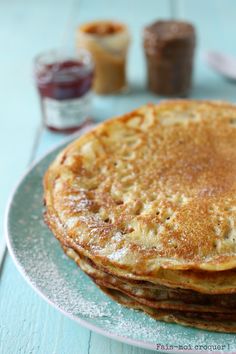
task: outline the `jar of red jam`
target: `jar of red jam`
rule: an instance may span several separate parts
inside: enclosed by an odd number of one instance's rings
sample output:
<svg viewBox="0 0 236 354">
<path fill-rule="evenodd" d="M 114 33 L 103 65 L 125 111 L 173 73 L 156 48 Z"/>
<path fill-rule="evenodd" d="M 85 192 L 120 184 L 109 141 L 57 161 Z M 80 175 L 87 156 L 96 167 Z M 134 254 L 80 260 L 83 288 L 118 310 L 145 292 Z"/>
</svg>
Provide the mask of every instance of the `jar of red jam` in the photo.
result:
<svg viewBox="0 0 236 354">
<path fill-rule="evenodd" d="M 90 114 L 91 91 L 94 73 L 94 65 L 90 53 L 83 49 L 79 49 L 76 53 L 68 54 L 61 50 L 53 50 L 36 57 L 35 61 L 34 72 L 37 86 L 40 97 L 43 120 L 45 126 L 50 130 L 64 132 L 71 132 L 77 130 L 85 124 Z"/>
</svg>

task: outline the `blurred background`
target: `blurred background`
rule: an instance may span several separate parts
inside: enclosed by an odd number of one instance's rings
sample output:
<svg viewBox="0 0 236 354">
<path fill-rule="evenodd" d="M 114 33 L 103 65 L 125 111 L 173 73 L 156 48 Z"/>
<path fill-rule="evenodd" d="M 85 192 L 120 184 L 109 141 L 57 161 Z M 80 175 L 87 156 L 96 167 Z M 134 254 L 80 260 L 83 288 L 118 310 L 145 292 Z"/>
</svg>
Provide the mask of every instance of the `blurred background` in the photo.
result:
<svg viewBox="0 0 236 354">
<path fill-rule="evenodd" d="M 205 64 L 203 58 L 204 52 L 208 50 L 215 50 L 236 56 L 236 49 L 234 42 L 236 32 L 235 23 L 235 0 L 229 0 L 145 0 L 118 0 L 104 0 L 50 1 L 43 0 L 39 1 L 12 0 L 1 2 L 0 21 L 0 40 L 2 44 L 0 72 L 1 81 L 0 92 L 0 118 L 1 150 L 5 152 L 2 157 L 2 165 L 5 173 L 14 168 L 13 183 L 20 170 L 27 163 L 28 157 L 22 151 L 30 151 L 34 142 L 35 135 L 41 122 L 41 116 L 38 97 L 33 76 L 33 59 L 37 54 L 53 48 L 75 46 L 75 31 L 79 24 L 96 19 L 109 19 L 120 20 L 128 25 L 132 36 L 128 61 L 128 79 L 131 91 L 125 95 L 98 97 L 93 102 L 93 115 L 95 119 L 100 120 L 123 113 L 149 101 L 158 102 L 159 97 L 146 92 L 146 77 L 145 60 L 142 45 L 142 31 L 144 26 L 158 19 L 174 18 L 188 21 L 194 24 L 197 32 L 197 43 L 193 87 L 190 97 L 199 98 L 223 99 L 234 101 L 236 84 L 221 77 Z M 14 167 L 12 158 L 16 162 Z"/>
<path fill-rule="evenodd" d="M 38 96 L 33 75 L 33 59 L 37 54 L 53 48 L 61 47 L 74 48 L 76 28 L 82 23 L 93 20 L 106 19 L 121 21 L 128 25 L 131 35 L 127 72 L 130 91 L 119 95 L 95 96 L 92 103 L 92 116 L 95 121 L 100 121 L 129 111 L 148 102 L 158 102 L 162 98 L 149 92 L 146 87 L 146 68 L 142 42 L 143 27 L 158 19 L 176 19 L 190 22 L 195 26 L 197 37 L 193 83 L 189 98 L 226 100 L 234 102 L 236 98 L 236 82 L 228 80 L 208 66 L 204 58 L 207 51 L 215 51 L 236 57 L 236 0 L 83 0 L 1 0 L 0 5 L 0 41 L 1 45 L 0 68 L 0 151 L 1 162 L 0 195 L 1 238 L 3 234 L 3 222 L 5 206 L 10 193 L 19 178 L 29 164 L 65 138 L 65 135 L 47 131 L 43 126 Z M 17 353 L 69 353 L 59 345 L 65 345 L 62 336 L 55 345 L 55 338 L 61 330 L 59 327 L 54 331 L 49 324 L 44 323 L 44 316 L 53 316 L 72 333 L 71 345 L 76 342 L 77 328 L 72 329 L 70 322 L 58 315 L 33 293 L 16 272 L 8 255 L 1 272 L 0 297 L 0 312 L 7 314 L 0 325 L 0 353 L 13 353 L 9 338 L 19 332 L 15 345 L 24 348 Z M 142 353 L 137 349 L 124 349 L 122 345 L 114 350 L 112 342 L 97 335 L 93 334 L 90 354 L 97 354 L 96 344 L 102 348 L 104 354 L 109 353 Z M 45 342 L 41 343 L 36 332 L 44 325 L 44 334 L 49 330 L 54 346 Z M 84 329 L 83 336 L 88 338 L 90 332 Z M 26 311 L 29 305 L 36 313 Z M 77 352 L 83 354 L 83 339 L 81 339 L 82 350 Z M 33 316 L 38 324 L 32 325 Z M 21 289 L 17 292 L 11 288 L 14 283 L 14 289 Z M 23 297 L 28 300 L 16 300 Z M 31 327 L 27 324 L 31 318 Z M 19 301 L 21 306 L 14 306 Z M 13 321 L 15 326 L 13 331 Z M 28 338 L 26 342 L 24 336 Z"/>
</svg>

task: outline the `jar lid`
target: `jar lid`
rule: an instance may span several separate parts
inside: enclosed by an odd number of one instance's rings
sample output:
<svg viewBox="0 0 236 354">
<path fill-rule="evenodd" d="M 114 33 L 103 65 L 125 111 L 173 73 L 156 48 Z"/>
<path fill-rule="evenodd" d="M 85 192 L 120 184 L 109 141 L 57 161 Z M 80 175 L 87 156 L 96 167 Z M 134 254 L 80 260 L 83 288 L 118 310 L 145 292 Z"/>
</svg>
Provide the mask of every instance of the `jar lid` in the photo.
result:
<svg viewBox="0 0 236 354">
<path fill-rule="evenodd" d="M 117 54 L 121 52 L 126 51 L 130 42 L 130 36 L 128 28 L 126 25 L 120 22 L 108 21 L 100 20 L 102 21 L 95 21 L 86 23 L 78 27 L 77 34 L 77 42 L 83 45 L 84 41 L 101 46 Z"/>
<path fill-rule="evenodd" d="M 165 42 L 175 40 L 183 41 L 195 39 L 195 30 L 192 24 L 186 22 L 169 20 L 167 21 L 157 21 L 145 27 L 144 32 L 144 40 L 153 40 L 156 42 Z"/>
</svg>

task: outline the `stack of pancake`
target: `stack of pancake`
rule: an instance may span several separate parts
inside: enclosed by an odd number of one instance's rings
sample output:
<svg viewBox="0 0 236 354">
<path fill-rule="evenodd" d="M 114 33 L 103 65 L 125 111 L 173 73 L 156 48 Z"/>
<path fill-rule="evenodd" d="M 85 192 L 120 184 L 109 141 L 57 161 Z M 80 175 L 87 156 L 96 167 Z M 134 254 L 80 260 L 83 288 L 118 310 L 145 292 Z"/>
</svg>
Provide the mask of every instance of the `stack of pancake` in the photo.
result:
<svg viewBox="0 0 236 354">
<path fill-rule="evenodd" d="M 63 150 L 49 168 L 44 177 L 44 194 L 46 207 L 45 220 L 65 251 L 94 282 L 113 299 L 126 306 L 144 311 L 155 319 L 211 330 L 236 333 L 236 107 L 226 103 L 182 100 L 164 102 L 158 105 L 148 105 L 126 115 L 107 121 L 81 137 Z"/>
</svg>

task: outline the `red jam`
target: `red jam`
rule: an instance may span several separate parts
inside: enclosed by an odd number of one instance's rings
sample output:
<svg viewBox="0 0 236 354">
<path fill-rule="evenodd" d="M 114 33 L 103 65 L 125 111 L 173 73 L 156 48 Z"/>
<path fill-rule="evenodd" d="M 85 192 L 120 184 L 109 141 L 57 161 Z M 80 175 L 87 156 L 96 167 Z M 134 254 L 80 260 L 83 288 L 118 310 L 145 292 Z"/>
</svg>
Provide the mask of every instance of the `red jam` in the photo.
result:
<svg viewBox="0 0 236 354">
<path fill-rule="evenodd" d="M 39 57 L 38 64 L 36 59 L 36 80 L 37 86 L 40 96 L 44 123 L 50 130 L 64 132 L 72 132 L 83 126 L 87 121 L 89 114 L 90 99 L 93 76 L 93 66 L 91 62 L 85 61 L 78 59 L 56 60 L 49 63 L 42 62 L 44 57 Z"/>
</svg>

